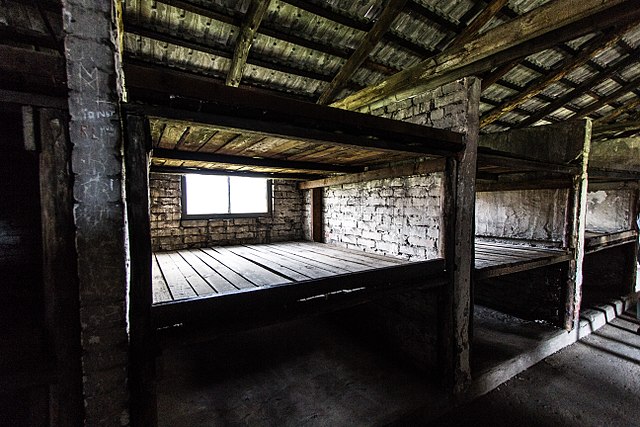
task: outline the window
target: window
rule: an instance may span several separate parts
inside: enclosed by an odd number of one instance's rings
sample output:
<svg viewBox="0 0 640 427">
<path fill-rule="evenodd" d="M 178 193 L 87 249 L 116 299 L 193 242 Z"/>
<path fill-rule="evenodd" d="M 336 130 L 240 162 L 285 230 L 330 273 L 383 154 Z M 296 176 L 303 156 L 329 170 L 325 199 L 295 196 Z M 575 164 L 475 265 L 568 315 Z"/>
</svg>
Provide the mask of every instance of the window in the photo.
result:
<svg viewBox="0 0 640 427">
<path fill-rule="evenodd" d="M 182 187 L 182 201 L 183 219 L 196 219 L 216 217 L 232 217 L 268 215 L 271 211 L 271 182 L 265 178 L 190 174 L 183 176 Z"/>
</svg>

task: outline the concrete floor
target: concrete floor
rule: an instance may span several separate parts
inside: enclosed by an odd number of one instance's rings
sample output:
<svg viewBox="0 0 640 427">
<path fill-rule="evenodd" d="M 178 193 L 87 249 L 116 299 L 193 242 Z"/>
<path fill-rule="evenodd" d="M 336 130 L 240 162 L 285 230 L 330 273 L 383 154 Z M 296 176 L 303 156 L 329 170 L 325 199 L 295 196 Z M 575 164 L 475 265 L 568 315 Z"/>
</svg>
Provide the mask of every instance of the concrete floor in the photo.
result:
<svg viewBox="0 0 640 427">
<path fill-rule="evenodd" d="M 449 405 L 438 388 L 420 373 L 390 353 L 346 332 L 336 321 L 317 318 L 287 323 L 220 339 L 213 342 L 165 351 L 161 359 L 163 376 L 159 385 L 159 426 L 276 425 L 385 425 L 391 423 L 402 425 L 422 425 L 446 412 Z M 545 360 L 452 416 L 438 421 L 435 425 L 542 425 L 603 425 L 640 426 L 640 337 L 634 333 L 638 326 L 629 316 L 599 330 L 582 341 Z M 510 371 L 519 372 L 549 354 L 539 354 L 551 342 L 566 333 L 548 325 L 520 320 L 488 309 L 476 307 L 473 368 L 481 387 L 489 389 L 511 376 Z M 530 365 L 521 365 L 528 357 Z"/>
<path fill-rule="evenodd" d="M 444 426 L 533 426 L 540 427 L 581 426 L 640 426 L 640 336 L 636 332 L 639 326 L 634 313 L 628 312 L 576 343 L 547 358 L 486 395 L 463 407 L 458 408 L 429 425 L 433 427 Z"/>
</svg>

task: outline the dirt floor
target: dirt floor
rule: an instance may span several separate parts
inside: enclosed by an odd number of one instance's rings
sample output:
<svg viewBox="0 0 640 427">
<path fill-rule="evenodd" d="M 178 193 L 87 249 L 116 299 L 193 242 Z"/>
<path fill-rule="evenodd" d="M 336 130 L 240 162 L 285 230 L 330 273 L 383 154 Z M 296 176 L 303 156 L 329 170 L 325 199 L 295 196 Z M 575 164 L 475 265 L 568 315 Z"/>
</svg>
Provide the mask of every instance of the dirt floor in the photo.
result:
<svg viewBox="0 0 640 427">
<path fill-rule="evenodd" d="M 461 408 L 458 408 L 428 425 L 432 427 L 447 426 L 534 426 L 538 427 L 581 426 L 640 426 L 640 336 L 636 332 L 640 324 L 633 313 L 628 312 L 587 337 L 551 356 L 502 385 L 490 393 Z"/>
</svg>

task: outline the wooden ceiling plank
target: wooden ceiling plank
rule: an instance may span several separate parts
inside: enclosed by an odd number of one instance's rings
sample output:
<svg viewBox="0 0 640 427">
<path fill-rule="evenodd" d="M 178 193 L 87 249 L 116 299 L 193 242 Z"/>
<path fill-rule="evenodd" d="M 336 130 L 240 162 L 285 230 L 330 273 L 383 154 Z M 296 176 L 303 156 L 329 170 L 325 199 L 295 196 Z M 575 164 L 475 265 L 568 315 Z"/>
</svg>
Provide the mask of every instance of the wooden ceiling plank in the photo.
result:
<svg viewBox="0 0 640 427">
<path fill-rule="evenodd" d="M 518 128 L 529 126 L 544 118 L 560 108 L 565 107 L 572 100 L 578 98 L 598 84 L 616 73 L 637 62 L 640 56 L 640 50 L 622 59 L 606 69 L 601 73 L 599 73 L 588 79 L 563 96 L 561 96 L 544 107 L 538 110 L 529 117 L 518 124 Z"/>
<path fill-rule="evenodd" d="M 630 26 L 624 26 L 616 31 L 593 38 L 575 57 L 570 57 L 563 60 L 557 69 L 542 77 L 535 80 L 533 84 L 515 97 L 502 104 L 501 106 L 489 112 L 482 117 L 480 121 L 480 128 L 484 127 L 493 122 L 543 91 L 549 86 L 557 82 L 578 68 L 584 65 L 591 59 L 607 49 L 611 48 L 630 28 Z"/>
<path fill-rule="evenodd" d="M 470 75 L 476 75 L 518 58 L 522 58 L 555 45 L 610 26 L 635 21 L 640 17 L 640 0 L 614 0 L 606 2 L 599 0 L 558 0 L 546 4 L 510 21 L 482 34 L 456 52 L 445 52 L 418 64 L 332 104 L 334 107 L 352 110 L 358 110 L 367 106 L 383 104 L 390 98 L 401 100 L 462 77 Z"/>
<path fill-rule="evenodd" d="M 460 48 L 473 39 L 486 24 L 501 10 L 508 1 L 509 0 L 493 0 L 483 9 L 481 13 L 474 18 L 462 31 L 461 33 L 456 36 L 451 44 L 447 48 L 447 50 L 454 50 Z"/>
<path fill-rule="evenodd" d="M 350 173 L 362 172 L 362 168 L 344 165 L 335 165 L 327 163 L 303 162 L 278 159 L 228 155 L 178 150 L 171 150 L 155 148 L 152 153 L 152 157 L 170 160 L 190 161 L 226 164 L 231 165 L 265 167 L 304 170 L 311 170 L 331 172 Z"/>
<path fill-rule="evenodd" d="M 332 100 L 338 92 L 352 76 L 368 56 L 391 26 L 397 16 L 406 4 L 407 0 L 390 0 L 371 29 L 360 41 L 356 49 L 329 84 L 320 96 L 318 102 L 320 104 L 326 104 Z"/>
<path fill-rule="evenodd" d="M 256 32 L 270 4 L 271 0 L 252 0 L 249 6 L 240 28 L 240 32 L 237 38 L 232 62 L 226 80 L 226 86 L 238 87 L 240 83 L 242 76 Z"/>
</svg>

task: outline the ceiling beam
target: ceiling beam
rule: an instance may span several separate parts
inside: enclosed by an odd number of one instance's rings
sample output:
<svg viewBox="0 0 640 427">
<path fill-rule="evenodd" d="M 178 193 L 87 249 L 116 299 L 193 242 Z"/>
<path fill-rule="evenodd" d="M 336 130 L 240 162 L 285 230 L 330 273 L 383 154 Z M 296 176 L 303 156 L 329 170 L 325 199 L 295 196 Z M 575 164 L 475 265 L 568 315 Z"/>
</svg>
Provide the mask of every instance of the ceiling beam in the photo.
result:
<svg viewBox="0 0 640 427">
<path fill-rule="evenodd" d="M 343 175 L 299 183 L 299 189 L 304 190 L 347 184 L 357 183 L 383 179 L 429 174 L 437 172 L 443 172 L 446 168 L 446 159 L 440 158 L 398 165 L 352 174 Z"/>
<path fill-rule="evenodd" d="M 240 83 L 249 53 L 257 30 L 270 4 L 270 0 L 252 0 L 249 5 L 248 9 L 241 25 L 239 33 L 237 37 L 233 57 L 226 80 L 226 86 L 238 87 Z"/>
<path fill-rule="evenodd" d="M 493 0 L 483 9 L 481 13 L 474 18 L 462 31 L 459 35 L 457 35 L 451 44 L 446 48 L 449 50 L 454 50 L 459 48 L 471 41 L 488 22 L 501 10 L 508 0 Z"/>
<path fill-rule="evenodd" d="M 356 49 L 320 96 L 318 102 L 320 104 L 326 104 L 332 100 L 338 92 L 352 76 L 368 56 L 391 26 L 393 22 L 408 0 L 390 0 L 371 29 L 360 41 Z"/>
<path fill-rule="evenodd" d="M 282 159 L 265 158 L 261 158 L 233 155 L 227 155 L 212 153 L 154 148 L 152 154 L 154 158 L 188 161 L 196 161 L 201 162 L 260 167 L 284 169 L 294 169 L 304 171 L 317 171 L 343 173 L 356 173 L 364 171 L 363 167 L 357 167 L 345 165 L 338 165 L 322 163 L 286 160 Z"/>
<path fill-rule="evenodd" d="M 529 126 L 544 118 L 548 115 L 565 106 L 573 100 L 581 96 L 601 82 L 607 79 L 615 73 L 622 70 L 631 65 L 636 63 L 640 55 L 640 49 L 634 53 L 620 60 L 600 73 L 596 74 L 579 85 L 566 94 L 561 96 L 550 103 L 546 106 L 538 110 L 529 117 L 518 124 L 518 128 Z"/>
<path fill-rule="evenodd" d="M 599 119 L 598 120 L 599 123 L 607 123 L 612 121 L 622 115 L 640 106 L 640 97 L 634 99 L 623 104 L 620 108 L 616 108 L 615 110 Z"/>
<path fill-rule="evenodd" d="M 573 71 L 587 63 L 590 59 L 616 44 L 619 39 L 629 30 L 630 26 L 624 26 L 624 27 L 610 33 L 604 34 L 596 37 L 590 41 L 581 49 L 579 54 L 574 57 L 568 57 L 561 61 L 557 68 L 546 75 L 534 80 L 533 84 L 505 103 L 484 115 L 479 122 L 481 128 L 486 126 L 545 90 L 549 86 L 555 83 Z"/>
<path fill-rule="evenodd" d="M 150 171 L 154 173 L 181 174 L 191 174 L 214 175 L 232 176 L 259 177 L 275 179 L 283 179 L 304 180 L 304 181 L 317 178 L 317 175 L 288 173 L 272 172 L 256 172 L 236 171 L 217 169 L 195 168 L 151 165 Z"/>
<path fill-rule="evenodd" d="M 627 122 L 624 122 L 607 125 L 598 125 L 594 126 L 593 131 L 594 136 L 601 136 L 605 134 L 611 133 L 615 133 L 631 131 L 640 131 L 640 121 L 631 121 Z"/>
<path fill-rule="evenodd" d="M 394 75 L 377 84 L 373 85 L 332 104 L 336 108 L 358 110 L 363 107 L 384 105 L 387 99 L 401 100 L 462 77 L 479 74 L 518 58 L 522 58 L 555 45 L 613 25 L 634 22 L 640 17 L 640 0 L 612 0 L 605 2 L 601 0 L 557 0 L 546 4 L 495 28 L 479 36 L 455 52 L 445 52 Z"/>
</svg>

